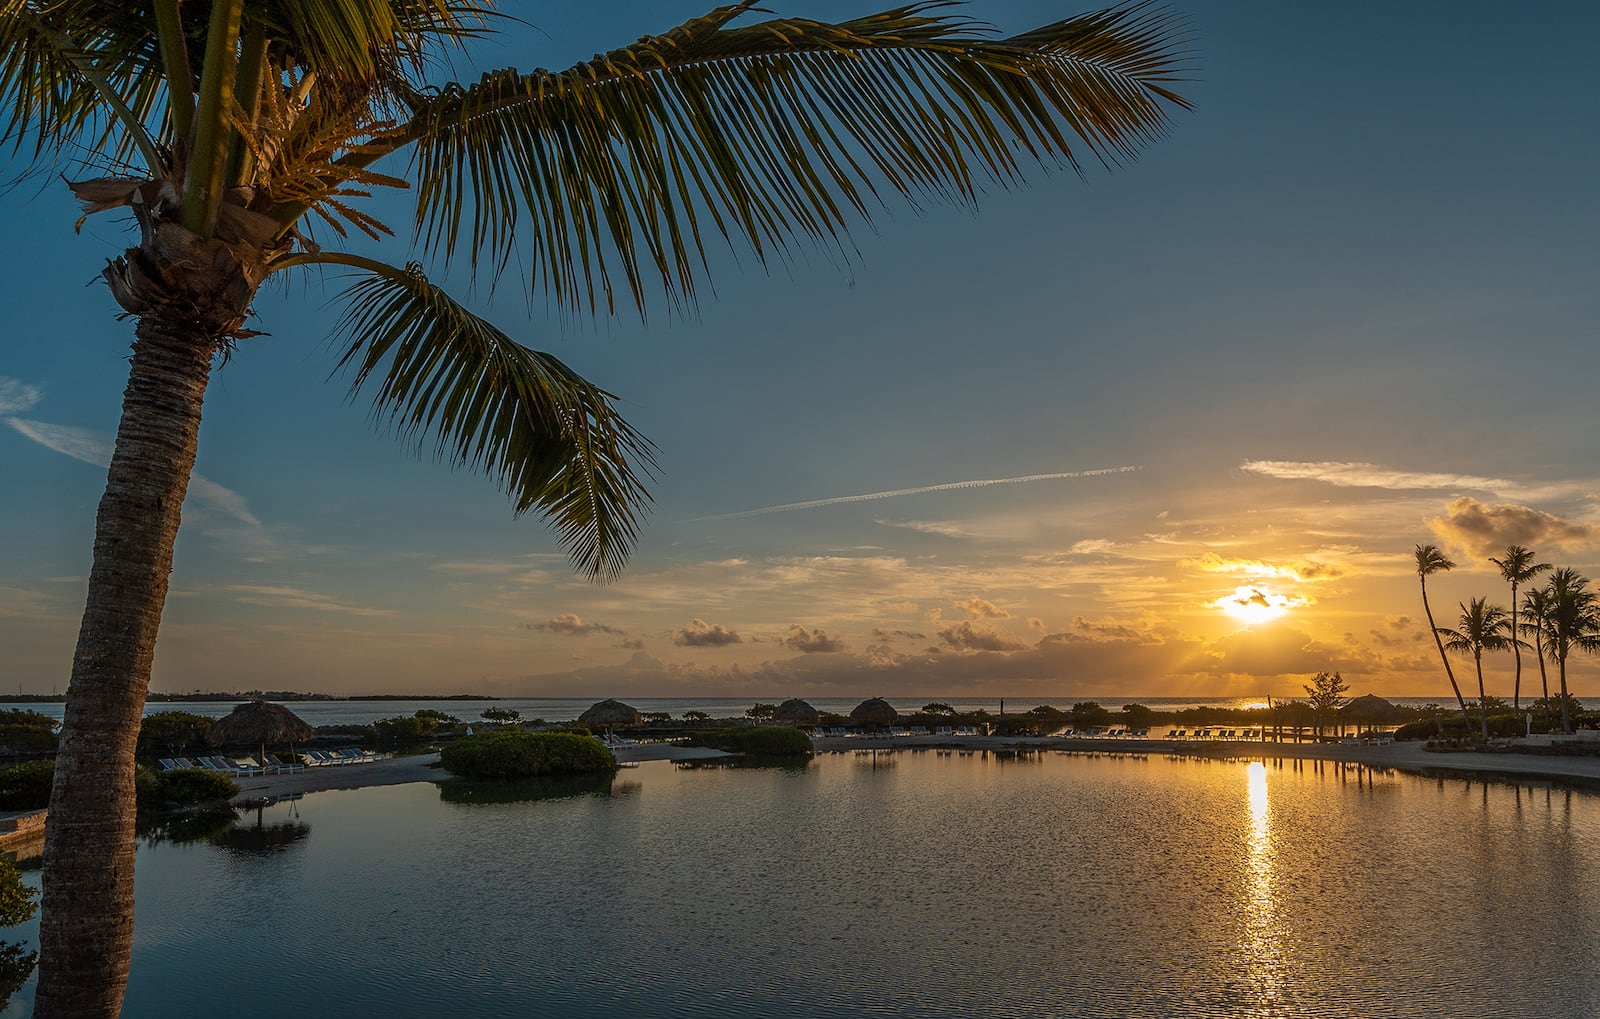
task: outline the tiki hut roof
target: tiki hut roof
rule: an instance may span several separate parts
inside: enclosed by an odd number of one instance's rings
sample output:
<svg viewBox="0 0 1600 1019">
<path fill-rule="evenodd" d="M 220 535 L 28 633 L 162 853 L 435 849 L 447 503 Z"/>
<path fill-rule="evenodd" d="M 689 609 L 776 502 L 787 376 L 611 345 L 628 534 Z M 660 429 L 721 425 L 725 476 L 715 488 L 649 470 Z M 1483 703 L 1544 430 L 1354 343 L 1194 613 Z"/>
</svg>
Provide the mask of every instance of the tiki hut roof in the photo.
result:
<svg viewBox="0 0 1600 1019">
<path fill-rule="evenodd" d="M 286 707 L 258 699 L 238 705 L 229 715 L 212 724 L 207 731 L 206 740 L 212 747 L 232 744 L 245 745 L 259 745 L 303 742 L 313 735 L 314 729 Z"/>
<path fill-rule="evenodd" d="M 883 698 L 871 698 L 859 704 L 849 715 L 852 725 L 872 727 L 893 724 L 898 720 L 898 712 Z"/>
<path fill-rule="evenodd" d="M 1398 712 L 1395 704 L 1373 694 L 1368 694 L 1353 700 L 1340 709 L 1340 715 L 1347 719 L 1362 722 L 1380 722 L 1397 720 Z"/>
<path fill-rule="evenodd" d="M 581 725 L 586 726 L 639 725 L 642 721 L 642 714 L 633 707 L 614 699 L 608 699 L 596 703 L 580 715 L 576 721 Z"/>
<path fill-rule="evenodd" d="M 803 699 L 791 698 L 783 702 L 778 706 L 774 717 L 776 721 L 802 725 L 814 725 L 819 721 L 820 717 L 819 711 Z"/>
</svg>

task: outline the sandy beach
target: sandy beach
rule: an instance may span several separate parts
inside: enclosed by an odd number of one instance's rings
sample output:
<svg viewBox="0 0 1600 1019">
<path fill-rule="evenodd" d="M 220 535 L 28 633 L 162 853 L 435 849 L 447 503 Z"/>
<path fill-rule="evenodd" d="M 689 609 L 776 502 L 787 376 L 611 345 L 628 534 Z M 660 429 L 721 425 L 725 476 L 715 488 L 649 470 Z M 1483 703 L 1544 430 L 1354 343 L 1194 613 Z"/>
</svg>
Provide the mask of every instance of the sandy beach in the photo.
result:
<svg viewBox="0 0 1600 1019">
<path fill-rule="evenodd" d="M 1502 752 L 1439 752 L 1427 750 L 1420 741 L 1383 745 L 1233 741 L 1181 741 L 1157 739 L 1064 739 L 1056 737 L 882 737 L 828 737 L 818 741 L 819 753 L 871 750 L 954 749 L 1000 751 L 1035 750 L 1091 753 L 1168 754 L 1244 760 L 1298 759 L 1348 763 L 1432 775 L 1456 775 L 1529 782 L 1553 782 L 1600 789 L 1600 757 L 1558 756 Z M 451 779 L 450 774 L 437 767 L 437 752 L 341 766 L 312 768 L 290 774 L 256 776 L 238 779 L 241 791 L 235 803 L 316 791 L 349 789 Z M 688 760 L 730 756 L 721 751 L 662 743 L 644 743 L 615 753 L 621 765 L 654 760 Z"/>
</svg>

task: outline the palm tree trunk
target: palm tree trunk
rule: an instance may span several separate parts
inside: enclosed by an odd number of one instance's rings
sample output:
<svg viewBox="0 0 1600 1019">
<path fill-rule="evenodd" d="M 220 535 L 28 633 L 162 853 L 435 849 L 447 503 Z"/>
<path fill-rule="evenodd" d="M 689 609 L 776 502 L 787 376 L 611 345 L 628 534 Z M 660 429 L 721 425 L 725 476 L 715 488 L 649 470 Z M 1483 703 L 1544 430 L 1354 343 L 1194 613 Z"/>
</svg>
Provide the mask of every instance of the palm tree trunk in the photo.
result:
<svg viewBox="0 0 1600 1019">
<path fill-rule="evenodd" d="M 1568 735 L 1572 732 L 1568 700 L 1568 691 L 1566 679 L 1566 657 L 1563 653 L 1558 659 L 1561 702 L 1561 710 L 1563 733 Z"/>
<path fill-rule="evenodd" d="M 1514 713 L 1520 714 L 1520 681 L 1521 665 L 1517 618 L 1517 585 L 1513 582 L 1512 587 L 1511 615 L 1511 642 L 1514 654 L 1515 668 L 1514 693 Z"/>
<path fill-rule="evenodd" d="M 1421 592 L 1430 632 L 1434 637 L 1445 670 L 1453 691 L 1458 700 L 1458 704 L 1463 717 L 1470 725 L 1470 715 L 1465 703 L 1464 697 L 1454 676 L 1432 615 L 1426 592 L 1425 577 L 1419 577 L 1421 585 Z"/>
<path fill-rule="evenodd" d="M 1550 693 L 1549 691 L 1547 671 L 1542 649 L 1542 642 L 1536 636 L 1535 649 L 1539 659 L 1543 694 L 1545 723 L 1548 729 L 1550 719 L 1549 708 Z"/>
<path fill-rule="evenodd" d="M 168 582 L 181 507 L 195 458 L 202 403 L 215 347 L 212 337 L 195 335 L 194 328 L 148 316 L 140 319 L 115 449 L 99 511 L 87 599 L 68 690 L 45 839 L 36 1018 L 117 1016 L 127 980 L 133 929 L 135 835 L 134 754 Z"/>
<path fill-rule="evenodd" d="M 1475 663 L 1480 693 L 1480 714 L 1483 738 L 1486 742 L 1490 736 L 1487 723 L 1487 713 L 1486 694 L 1481 664 L 1481 651 L 1475 654 Z"/>
</svg>

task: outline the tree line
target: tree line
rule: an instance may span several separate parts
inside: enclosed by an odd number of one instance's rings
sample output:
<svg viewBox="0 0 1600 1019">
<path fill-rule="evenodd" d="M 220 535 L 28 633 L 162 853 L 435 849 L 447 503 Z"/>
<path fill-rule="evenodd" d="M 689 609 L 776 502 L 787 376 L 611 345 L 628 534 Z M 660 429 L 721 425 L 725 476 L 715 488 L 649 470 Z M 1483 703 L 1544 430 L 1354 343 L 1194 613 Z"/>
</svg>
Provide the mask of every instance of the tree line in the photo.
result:
<svg viewBox="0 0 1600 1019">
<path fill-rule="evenodd" d="M 1415 545 L 1415 561 L 1427 622 L 1463 717 L 1470 718 L 1469 708 L 1451 666 L 1450 653 L 1472 658 L 1479 687 L 1478 710 L 1483 739 L 1489 736 L 1488 707 L 1483 670 L 1483 655 L 1511 651 L 1514 661 L 1513 711 L 1520 713 L 1522 650 L 1531 650 L 1539 664 L 1543 696 L 1540 702 L 1548 709 L 1551 699 L 1547 662 L 1557 668 L 1562 733 L 1572 733 L 1572 712 L 1567 680 L 1567 664 L 1572 651 L 1600 652 L 1600 602 L 1588 579 L 1569 567 L 1556 568 L 1538 561 L 1534 552 L 1522 545 L 1508 545 L 1503 557 L 1489 557 L 1511 589 L 1510 608 L 1491 603 L 1488 597 L 1477 597 L 1460 603 L 1460 620 L 1455 628 L 1437 626 L 1427 596 L 1427 577 L 1456 568 L 1435 544 Z M 1522 588 L 1548 572 L 1543 586 Z"/>
</svg>

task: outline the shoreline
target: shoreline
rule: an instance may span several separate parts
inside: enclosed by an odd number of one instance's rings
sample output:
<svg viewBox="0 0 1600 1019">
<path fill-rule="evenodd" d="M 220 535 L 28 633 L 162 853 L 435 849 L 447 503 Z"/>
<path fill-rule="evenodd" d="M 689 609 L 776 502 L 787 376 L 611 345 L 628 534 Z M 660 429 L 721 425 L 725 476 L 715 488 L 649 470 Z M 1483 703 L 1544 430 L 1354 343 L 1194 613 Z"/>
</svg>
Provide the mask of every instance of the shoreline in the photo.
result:
<svg viewBox="0 0 1600 1019">
<path fill-rule="evenodd" d="M 1153 754 L 1235 760 L 1298 759 L 1400 770 L 1429 777 L 1446 776 L 1529 783 L 1555 783 L 1600 792 L 1600 758 L 1472 751 L 1429 752 L 1420 741 L 1385 745 L 1141 739 L 976 736 L 972 737 L 825 737 L 816 741 L 818 753 L 944 749 L 1005 752 L 1054 750 L 1072 753 Z M 291 774 L 254 776 L 237 779 L 241 792 L 232 802 L 238 806 L 264 799 L 314 792 L 366 788 L 426 781 L 451 781 L 454 776 L 434 766 L 440 757 L 436 752 L 340 766 L 312 768 Z M 620 765 L 662 760 L 692 760 L 733 756 L 721 751 L 660 743 L 642 744 L 615 752 Z"/>
</svg>

